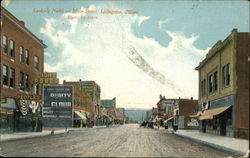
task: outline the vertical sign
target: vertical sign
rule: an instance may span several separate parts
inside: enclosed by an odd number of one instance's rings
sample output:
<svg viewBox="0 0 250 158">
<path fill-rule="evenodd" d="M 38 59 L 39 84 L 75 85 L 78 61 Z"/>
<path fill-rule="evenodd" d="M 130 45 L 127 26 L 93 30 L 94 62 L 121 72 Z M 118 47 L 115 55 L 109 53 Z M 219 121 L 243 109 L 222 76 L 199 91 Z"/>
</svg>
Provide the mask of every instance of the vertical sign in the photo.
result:
<svg viewBox="0 0 250 158">
<path fill-rule="evenodd" d="M 53 85 L 46 85 L 48 86 L 44 86 L 44 98 L 43 113 L 43 117 L 44 127 L 64 127 L 64 128 L 73 126 L 73 90 L 72 86 Z"/>
</svg>

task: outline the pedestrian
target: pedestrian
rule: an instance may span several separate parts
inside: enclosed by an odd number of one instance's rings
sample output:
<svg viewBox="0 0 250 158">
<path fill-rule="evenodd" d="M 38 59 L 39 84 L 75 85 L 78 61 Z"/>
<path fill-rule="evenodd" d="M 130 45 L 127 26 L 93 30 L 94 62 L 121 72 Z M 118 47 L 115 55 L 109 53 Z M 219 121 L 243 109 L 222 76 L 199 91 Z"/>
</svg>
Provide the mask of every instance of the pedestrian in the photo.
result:
<svg viewBox="0 0 250 158">
<path fill-rule="evenodd" d="M 31 123 L 32 129 L 33 133 L 35 130 L 36 123 L 33 119 Z"/>
</svg>

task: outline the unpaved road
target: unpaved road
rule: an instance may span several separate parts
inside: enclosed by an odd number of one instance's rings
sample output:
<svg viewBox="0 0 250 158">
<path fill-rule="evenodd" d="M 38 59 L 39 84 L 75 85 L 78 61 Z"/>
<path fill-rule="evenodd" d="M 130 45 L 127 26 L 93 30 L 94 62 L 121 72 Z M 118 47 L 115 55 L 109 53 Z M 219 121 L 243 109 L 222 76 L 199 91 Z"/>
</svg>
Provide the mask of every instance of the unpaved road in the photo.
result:
<svg viewBox="0 0 250 158">
<path fill-rule="evenodd" d="M 72 157 L 133 157 L 185 157 L 228 157 L 230 154 L 216 150 L 212 148 L 195 143 L 189 140 L 184 139 L 167 132 L 166 130 L 160 129 L 153 129 L 140 127 L 136 124 L 129 124 L 120 126 L 105 128 L 81 129 L 68 134 L 64 134 L 19 140 L 14 140 L 1 143 L 1 154 L 5 156 L 25 156 L 34 157 L 38 156 L 47 157 L 65 157 L 63 156 Z"/>
</svg>

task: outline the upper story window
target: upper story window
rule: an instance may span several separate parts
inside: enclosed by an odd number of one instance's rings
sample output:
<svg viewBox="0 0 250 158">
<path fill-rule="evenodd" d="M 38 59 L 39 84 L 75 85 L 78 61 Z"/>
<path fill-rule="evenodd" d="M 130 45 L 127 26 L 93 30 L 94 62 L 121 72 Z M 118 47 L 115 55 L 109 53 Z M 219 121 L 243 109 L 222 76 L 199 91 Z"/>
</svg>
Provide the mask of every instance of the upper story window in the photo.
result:
<svg viewBox="0 0 250 158">
<path fill-rule="evenodd" d="M 209 79 L 209 92 L 212 92 L 213 90 L 213 75 L 210 75 L 208 81 Z"/>
<path fill-rule="evenodd" d="M 10 70 L 10 86 L 11 88 L 15 88 L 15 70 L 16 69 L 12 68 Z"/>
<path fill-rule="evenodd" d="M 201 97 L 205 96 L 206 94 L 206 79 L 203 79 L 201 82 Z"/>
<path fill-rule="evenodd" d="M 35 95 L 39 95 L 39 85 L 38 84 L 34 84 L 33 87 L 33 94 Z"/>
<path fill-rule="evenodd" d="M 39 68 L 39 60 L 37 56 L 34 56 L 34 66 L 35 70 L 37 70 L 38 72 Z"/>
<path fill-rule="evenodd" d="M 13 58 L 14 60 L 15 56 L 15 42 L 12 40 L 10 40 L 10 52 L 11 58 Z"/>
<path fill-rule="evenodd" d="M 213 73 L 214 74 L 209 75 L 208 81 L 209 83 L 209 91 L 210 93 L 216 91 L 217 91 L 218 87 L 218 72 L 217 71 Z"/>
<path fill-rule="evenodd" d="M 230 84 L 230 64 L 226 64 L 228 65 L 223 66 L 222 71 L 222 86 L 225 87 L 229 86 Z"/>
<path fill-rule="evenodd" d="M 22 72 L 20 72 L 19 77 L 19 88 L 22 90 L 24 90 L 24 73 Z"/>
<path fill-rule="evenodd" d="M 30 90 L 30 85 L 29 76 L 27 73 L 25 76 L 25 81 L 26 87 L 25 85 L 26 91 L 28 91 Z"/>
<path fill-rule="evenodd" d="M 3 71 L 2 69 L 3 72 L 2 77 L 3 81 L 3 85 L 6 86 L 8 86 L 8 66 L 4 65 L 3 66 Z"/>
<path fill-rule="evenodd" d="M 213 80 L 214 84 L 214 91 L 217 91 L 218 87 L 218 72 L 216 72 L 218 71 L 214 72 L 214 82 Z"/>
<path fill-rule="evenodd" d="M 25 62 L 28 66 L 29 64 L 29 51 L 27 49 L 25 52 Z"/>
<path fill-rule="evenodd" d="M 6 36 L 3 36 L 3 53 L 6 54 L 7 54 L 8 45 L 8 41 Z"/>
<path fill-rule="evenodd" d="M 20 63 L 23 63 L 23 47 L 20 47 L 19 50 L 19 59 Z"/>
</svg>

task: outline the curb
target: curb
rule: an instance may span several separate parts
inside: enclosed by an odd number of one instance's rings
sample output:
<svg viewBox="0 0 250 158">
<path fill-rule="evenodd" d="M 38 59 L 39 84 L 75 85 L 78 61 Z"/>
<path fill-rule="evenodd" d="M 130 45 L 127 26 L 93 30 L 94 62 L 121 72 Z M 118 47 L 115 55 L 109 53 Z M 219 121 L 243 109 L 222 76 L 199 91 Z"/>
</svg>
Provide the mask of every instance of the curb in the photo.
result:
<svg viewBox="0 0 250 158">
<path fill-rule="evenodd" d="M 50 136 L 62 134 L 67 134 L 67 131 L 62 131 L 64 132 L 58 131 L 56 133 L 56 130 L 54 134 L 51 134 L 50 132 L 39 135 L 26 135 L 22 137 L 13 138 L 1 139 L 0 138 L 1 142 L 12 141 L 26 139 L 37 138 L 41 137 Z"/>
<path fill-rule="evenodd" d="M 242 156 L 246 154 L 247 153 L 245 153 L 241 151 L 235 150 L 230 148 L 215 144 L 211 143 L 198 139 L 187 136 L 182 135 L 174 133 L 172 134 L 176 134 L 174 135 L 187 139 L 191 140 L 192 141 L 196 142 L 200 144 L 206 145 L 213 148 L 227 152 L 233 154 L 232 156 Z"/>
</svg>

